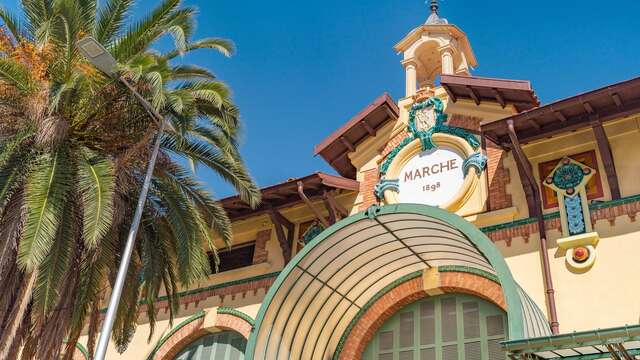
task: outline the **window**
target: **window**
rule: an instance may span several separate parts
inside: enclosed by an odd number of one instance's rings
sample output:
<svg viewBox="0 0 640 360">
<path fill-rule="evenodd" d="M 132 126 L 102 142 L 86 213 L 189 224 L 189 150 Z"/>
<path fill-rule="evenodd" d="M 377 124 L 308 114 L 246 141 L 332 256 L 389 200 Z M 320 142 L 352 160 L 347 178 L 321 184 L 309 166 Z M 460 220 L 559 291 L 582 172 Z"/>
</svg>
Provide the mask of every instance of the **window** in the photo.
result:
<svg viewBox="0 0 640 360">
<path fill-rule="evenodd" d="M 595 150 L 589 151 L 573 155 L 569 155 L 568 157 L 573 159 L 596 170 L 596 173 L 589 182 L 586 187 L 587 199 L 591 200 L 600 198 L 604 196 L 601 178 L 599 172 L 601 171 L 598 166 Z M 559 204 L 556 193 L 550 188 L 541 185 L 544 209 L 558 208 Z M 553 170 L 562 158 L 558 158 L 553 160 L 544 162 L 539 164 L 539 172 L 541 183 Z"/>
<path fill-rule="evenodd" d="M 187 346 L 173 360 L 243 360 L 246 346 L 246 341 L 241 335 L 234 332 L 221 332 L 203 336 Z"/>
<path fill-rule="evenodd" d="M 499 346 L 505 337 L 506 317 L 503 311 L 494 305 L 478 298 L 465 295 L 444 295 L 421 300 L 409 305 L 385 322 L 375 335 L 363 354 L 362 360 L 506 360 L 506 355 Z"/>
<path fill-rule="evenodd" d="M 218 272 L 222 272 L 231 270 L 252 265 L 255 248 L 255 242 L 243 244 L 231 248 L 218 251 L 220 262 L 218 269 Z M 211 252 L 208 254 L 211 268 L 213 273 L 215 273 L 215 258 Z"/>
</svg>

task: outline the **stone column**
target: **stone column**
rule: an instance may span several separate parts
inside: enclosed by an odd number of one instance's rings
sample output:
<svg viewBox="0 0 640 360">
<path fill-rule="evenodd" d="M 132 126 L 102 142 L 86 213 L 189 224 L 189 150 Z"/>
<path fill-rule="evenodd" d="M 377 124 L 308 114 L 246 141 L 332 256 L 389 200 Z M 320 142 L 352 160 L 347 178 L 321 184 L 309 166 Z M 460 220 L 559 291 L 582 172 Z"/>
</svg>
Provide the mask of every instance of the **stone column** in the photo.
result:
<svg viewBox="0 0 640 360">
<path fill-rule="evenodd" d="M 414 61 L 411 60 L 403 62 L 405 68 L 406 78 L 406 96 L 409 97 L 415 95 L 417 88 L 417 65 Z"/>
<path fill-rule="evenodd" d="M 445 48 L 441 50 L 442 66 L 442 74 L 447 75 L 449 75 L 454 74 L 453 55 L 453 51 L 449 48 Z"/>
</svg>

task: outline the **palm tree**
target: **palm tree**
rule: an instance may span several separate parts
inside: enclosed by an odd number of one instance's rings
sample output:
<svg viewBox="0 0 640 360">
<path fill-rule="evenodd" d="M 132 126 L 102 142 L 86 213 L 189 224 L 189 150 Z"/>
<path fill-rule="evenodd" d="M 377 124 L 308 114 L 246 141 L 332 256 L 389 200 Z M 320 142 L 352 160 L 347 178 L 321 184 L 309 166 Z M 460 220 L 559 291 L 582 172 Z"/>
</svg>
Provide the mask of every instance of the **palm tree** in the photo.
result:
<svg viewBox="0 0 640 360">
<path fill-rule="evenodd" d="M 214 49 L 228 56 L 233 52 L 232 42 L 214 37 L 192 42 L 195 8 L 182 6 L 179 0 L 164 0 L 136 23 L 127 23 L 133 0 L 108 0 L 100 7 L 97 0 L 22 0 L 22 19 L 0 7 L 0 133 L 0 345 L 0 359 L 15 358 L 20 353 L 23 359 L 55 359 L 62 355 L 69 358 L 84 326 L 88 326 L 91 353 L 99 326 L 100 308 L 111 287 L 135 206 L 156 129 L 151 118 L 120 84 L 97 71 L 82 58 L 74 43 L 89 33 L 107 48 L 119 62 L 119 74 L 128 78 L 177 131 L 163 135 L 161 148 L 112 336 L 120 351 L 124 351 L 135 330 L 138 313 L 144 305 L 153 332 L 157 299 L 162 292 L 167 294 L 171 320 L 178 309 L 178 288 L 196 283 L 211 273 L 207 251 L 215 252 L 213 236 L 231 242 L 230 221 L 222 208 L 194 177 L 195 166 L 207 167 L 233 185 L 245 202 L 257 207 L 261 195 L 242 162 L 237 145 L 240 129 L 238 110 L 231 100 L 228 87 L 204 67 L 180 64 L 180 56 L 196 49 Z M 166 35 L 173 37 L 173 50 L 166 52 L 153 51 L 154 44 Z"/>
</svg>

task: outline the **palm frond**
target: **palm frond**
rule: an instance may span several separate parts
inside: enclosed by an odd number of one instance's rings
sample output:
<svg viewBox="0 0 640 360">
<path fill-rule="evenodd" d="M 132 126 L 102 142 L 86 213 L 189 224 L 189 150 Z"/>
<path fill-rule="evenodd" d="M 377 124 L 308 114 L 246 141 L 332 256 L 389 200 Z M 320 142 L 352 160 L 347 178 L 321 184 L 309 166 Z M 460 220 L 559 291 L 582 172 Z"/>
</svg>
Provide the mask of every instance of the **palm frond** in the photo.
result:
<svg viewBox="0 0 640 360">
<path fill-rule="evenodd" d="M 21 268 L 30 272 L 38 267 L 50 250 L 55 238 L 62 216 L 67 193 L 71 185 L 71 176 L 66 152 L 61 150 L 52 155 L 45 154 L 40 157 L 34 165 L 27 181 L 25 202 L 26 210 L 26 217 L 18 254 L 18 263 Z"/>
<path fill-rule="evenodd" d="M 30 70 L 25 66 L 17 61 L 2 57 L 0 57 L 0 81 L 4 82 L 23 92 L 28 92 L 33 89 L 34 85 Z"/>
<path fill-rule="evenodd" d="M 103 44 L 110 44 L 114 37 L 118 35 L 121 28 L 124 23 L 126 16 L 134 1 L 132 0 L 107 0 L 105 4 L 100 8 L 95 30 L 94 34 L 97 41 Z"/>
<path fill-rule="evenodd" d="M 225 56 L 228 57 L 232 56 L 235 51 L 235 47 L 232 41 L 227 39 L 217 38 L 207 38 L 192 42 L 186 44 L 184 51 L 184 53 L 199 49 L 211 49 L 216 50 Z M 163 57 L 167 59 L 172 59 L 182 54 L 179 50 L 173 50 L 164 54 Z"/>
<path fill-rule="evenodd" d="M 19 20 L 19 18 L 10 12 L 4 7 L 0 5 L 0 18 L 10 32 L 13 37 L 15 41 L 19 41 L 27 36 L 26 31 L 22 26 Z"/>
<path fill-rule="evenodd" d="M 165 149 L 172 152 L 176 155 L 194 159 L 196 161 L 204 164 L 212 169 L 237 190 L 241 199 L 254 208 L 259 205 L 261 198 L 261 192 L 253 181 L 242 161 L 232 158 L 221 152 L 217 152 L 211 148 L 208 144 L 185 139 L 178 140 L 171 135 L 166 134 L 163 136 L 162 147 Z"/>
<path fill-rule="evenodd" d="M 78 187 L 82 197 L 83 219 L 83 240 L 88 249 L 94 249 L 108 232 L 111 226 L 113 217 L 113 205 L 114 177 L 112 164 L 106 159 L 97 156 L 87 149 L 84 149 L 82 159 L 80 159 L 78 169 Z"/>
</svg>

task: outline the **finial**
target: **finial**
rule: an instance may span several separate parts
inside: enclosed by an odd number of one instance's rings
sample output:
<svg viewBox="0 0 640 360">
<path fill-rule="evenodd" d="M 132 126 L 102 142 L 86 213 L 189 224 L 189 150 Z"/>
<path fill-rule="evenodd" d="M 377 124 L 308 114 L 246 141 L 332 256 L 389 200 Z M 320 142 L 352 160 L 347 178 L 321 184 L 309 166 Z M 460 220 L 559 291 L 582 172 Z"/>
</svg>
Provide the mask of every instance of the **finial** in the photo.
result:
<svg viewBox="0 0 640 360">
<path fill-rule="evenodd" d="M 425 24 L 428 25 L 439 25 L 446 24 L 448 23 L 446 19 L 440 18 L 438 14 L 439 6 L 438 1 L 436 0 L 426 0 L 425 3 L 429 3 L 430 5 L 431 13 L 427 20 Z"/>
<path fill-rule="evenodd" d="M 430 5 L 431 13 L 433 13 L 437 14 L 438 12 L 439 5 L 437 0 L 430 0 Z"/>
</svg>

